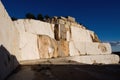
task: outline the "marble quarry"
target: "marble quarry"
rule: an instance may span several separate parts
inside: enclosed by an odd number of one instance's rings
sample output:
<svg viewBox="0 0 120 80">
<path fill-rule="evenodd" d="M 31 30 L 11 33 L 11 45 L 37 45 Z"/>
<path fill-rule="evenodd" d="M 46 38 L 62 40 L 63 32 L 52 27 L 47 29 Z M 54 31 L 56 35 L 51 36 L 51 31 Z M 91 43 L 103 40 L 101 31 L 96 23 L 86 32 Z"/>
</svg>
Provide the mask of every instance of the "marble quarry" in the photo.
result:
<svg viewBox="0 0 120 80">
<path fill-rule="evenodd" d="M 69 16 L 65 18 L 66 17 L 54 17 L 47 22 L 40 21 L 31 19 L 19 19 L 15 21 L 12 21 L 6 10 L 3 5 L 1 1 L 0 2 L 0 80 L 5 80 L 3 79 L 18 66 L 20 61 L 31 60 L 48 59 L 53 58 L 68 57 L 69 60 L 77 61 L 78 62 L 88 64 L 115 64 L 119 63 L 119 56 L 114 54 L 110 54 L 112 53 L 110 44 L 108 43 L 101 43 L 97 36 L 93 31 L 87 29 L 82 25 L 78 24 L 75 20 L 75 18 Z"/>
</svg>

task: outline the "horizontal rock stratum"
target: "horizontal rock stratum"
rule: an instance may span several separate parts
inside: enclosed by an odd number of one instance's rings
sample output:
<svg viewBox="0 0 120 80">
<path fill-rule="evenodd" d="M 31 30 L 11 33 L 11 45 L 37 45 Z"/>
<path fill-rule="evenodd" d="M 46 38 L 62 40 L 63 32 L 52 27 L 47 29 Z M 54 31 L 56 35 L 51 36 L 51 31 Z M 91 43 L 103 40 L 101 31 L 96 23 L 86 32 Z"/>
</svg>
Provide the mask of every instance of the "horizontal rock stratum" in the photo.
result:
<svg viewBox="0 0 120 80">
<path fill-rule="evenodd" d="M 75 61 L 82 63 L 91 64 L 98 64 L 96 63 L 105 64 L 114 64 L 119 63 L 119 56 L 114 54 L 111 54 L 111 47 L 109 43 L 101 43 L 96 34 L 92 31 L 87 29 L 82 25 L 78 24 L 75 20 L 75 18 L 68 16 L 67 18 L 63 17 L 53 17 L 53 18 L 46 21 L 46 22 L 30 19 L 19 19 L 15 21 L 12 21 L 10 17 L 2 4 L 0 0 L 0 80 L 4 80 L 5 77 L 12 71 L 16 68 L 19 63 L 19 61 L 32 60 L 46 59 L 64 57 L 73 57 L 71 58 L 67 58 L 67 59 Z"/>
</svg>

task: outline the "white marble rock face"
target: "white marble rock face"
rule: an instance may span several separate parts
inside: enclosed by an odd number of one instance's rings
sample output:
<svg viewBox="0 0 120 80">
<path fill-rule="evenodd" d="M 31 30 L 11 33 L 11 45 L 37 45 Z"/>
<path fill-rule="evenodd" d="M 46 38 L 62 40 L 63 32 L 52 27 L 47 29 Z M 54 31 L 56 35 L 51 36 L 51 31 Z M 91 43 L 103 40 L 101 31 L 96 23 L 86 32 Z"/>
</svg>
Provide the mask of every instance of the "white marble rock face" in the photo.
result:
<svg viewBox="0 0 120 80">
<path fill-rule="evenodd" d="M 73 41 L 70 41 L 69 44 L 69 52 L 70 56 L 80 56 L 80 54 L 79 49 L 78 49 Z"/>
<path fill-rule="evenodd" d="M 37 35 L 34 34 L 26 31 L 25 27 L 24 20 L 17 20 L 19 21 L 14 21 L 14 25 L 17 29 L 19 33 L 19 51 L 21 55 L 20 54 L 21 58 L 19 59 L 20 61 L 25 60 L 31 60 L 40 59 L 39 54 L 38 48 L 37 43 L 38 45 L 37 40 Z"/>
<path fill-rule="evenodd" d="M 10 18 L 4 7 L 1 2 L 1 0 L 0 1 L 0 80 L 4 80 L 18 65 L 18 63 L 17 59 L 21 58 L 20 57 L 18 49 L 19 49 L 18 46 L 19 35 L 16 28 L 13 26 L 13 23 Z"/>
<path fill-rule="evenodd" d="M 52 38 L 54 38 L 54 24 L 52 24 L 40 21 L 31 19 L 23 19 L 19 20 L 13 22 L 17 25 L 16 26 L 22 27 L 22 29 L 19 28 L 19 29 L 24 31 L 27 32 L 38 35 L 47 35 L 51 37 Z"/>
<path fill-rule="evenodd" d="M 86 53 L 89 54 L 111 54 L 112 53 L 110 44 L 108 43 L 86 43 Z"/>
<path fill-rule="evenodd" d="M 10 18 L 7 12 L 1 2 L 0 0 L 0 43 L 12 54 L 17 56 L 17 58 L 19 58 L 18 49 L 18 45 L 19 35 L 17 30 L 14 26 L 13 23 Z"/>
<path fill-rule="evenodd" d="M 68 57 L 67 59 L 69 60 L 76 61 L 80 63 L 89 64 L 118 64 L 120 60 L 118 55 L 112 54 L 108 54 L 106 55 L 90 55 L 80 56 Z"/>
<path fill-rule="evenodd" d="M 62 53 L 61 57 L 64 56 L 74 56 L 93 55 L 110 55 L 111 53 L 111 47 L 109 43 L 100 43 L 98 39 L 95 35 L 94 32 L 87 29 L 84 26 L 80 25 L 76 22 L 75 23 L 75 18 L 70 17 L 70 16 L 67 18 L 61 17 L 61 19 L 57 19 L 56 21 L 60 24 L 53 24 L 36 20 L 30 19 L 20 19 L 16 21 L 12 22 L 10 18 L 2 4 L 0 3 L 0 26 L 0 44 L 4 46 L 10 53 L 16 56 L 18 60 L 32 60 L 44 58 L 48 58 L 57 57 Z M 58 43 L 56 42 L 57 40 L 58 42 Z M 41 36 L 43 37 L 40 37 Z M 46 44 L 48 45 L 45 45 Z"/>
<path fill-rule="evenodd" d="M 48 46 L 50 45 L 49 41 L 51 41 L 51 39 L 45 38 L 48 39 L 48 40 L 49 45 L 46 46 L 39 42 L 39 46 L 42 46 L 42 47 L 39 48 L 39 52 L 38 49 L 38 47 L 36 47 L 38 44 L 35 37 L 29 37 L 22 33 L 25 33 L 30 34 L 36 36 L 40 35 L 49 36 L 47 37 L 55 39 L 55 35 L 57 36 L 59 43 L 60 44 L 56 44 L 57 47 L 58 45 L 58 52 L 57 50 L 55 54 L 57 58 L 60 54 L 62 54 L 61 57 L 65 55 L 71 56 L 75 56 L 92 55 L 110 54 L 111 54 L 111 47 L 109 43 L 107 43 L 93 42 L 93 39 L 91 38 L 95 38 L 94 32 L 89 30 L 85 29 L 75 26 L 71 26 L 67 24 L 59 24 L 56 26 L 53 24 L 51 24 L 39 21 L 33 20 L 18 20 L 14 22 L 14 24 L 17 28 L 20 34 L 20 46 L 24 46 L 26 41 L 27 43 L 28 41 L 30 43 L 27 47 L 20 50 L 22 53 L 21 58 L 22 56 L 21 60 L 27 60 L 43 58 L 51 58 L 53 57 L 54 48 Z M 28 58 L 26 57 L 27 53 L 33 55 L 33 51 L 35 55 Z M 46 53 L 41 53 L 42 51 L 42 49 L 43 45 L 46 49 L 47 50 L 43 50 Z M 69 45 L 68 50 L 67 52 L 66 46 L 63 45 Z M 61 40 L 65 41 L 63 43 L 60 43 L 61 42 Z M 27 49 L 31 49 L 31 51 L 27 51 Z M 50 57 L 48 53 L 52 53 Z M 66 43 L 68 40 L 68 44 L 64 43 L 66 41 Z M 30 38 L 32 38 L 30 42 L 29 41 Z M 52 41 L 55 43 L 56 43 L 55 40 Z M 30 47 L 31 44 L 31 48 Z M 23 54 L 24 52 L 24 56 Z M 58 28 L 55 28 L 56 27 Z M 32 46 L 33 45 L 35 46 Z M 40 57 L 37 57 L 38 56 Z"/>
<path fill-rule="evenodd" d="M 91 39 L 89 31 L 87 30 L 82 29 L 82 28 L 71 26 L 71 32 L 72 40 L 75 42 L 92 42 L 92 39 Z"/>
<path fill-rule="evenodd" d="M 82 63 L 89 64 L 94 64 L 98 63 L 107 64 L 114 64 L 119 63 L 119 56 L 117 55 L 111 54 L 111 47 L 109 43 L 106 43 L 94 42 L 93 39 L 96 39 L 95 41 L 99 41 L 98 40 L 94 34 L 94 32 L 86 29 L 85 27 L 76 23 L 74 18 L 70 17 L 67 18 L 69 19 L 62 18 L 62 21 L 61 19 L 57 20 L 58 26 L 55 25 L 57 24 L 52 24 L 45 22 L 29 19 L 21 19 L 16 21 L 12 21 L 9 16 L 7 12 L 1 2 L 1 0 L 0 1 L 0 80 L 4 80 L 18 65 L 18 61 L 31 60 L 33 60 L 45 58 L 50 58 L 64 57 L 71 56 L 73 57 L 68 57 L 67 59 L 75 61 Z M 58 39 L 58 40 L 56 39 L 57 37 Z"/>
<path fill-rule="evenodd" d="M 38 45 L 37 40 L 37 35 L 26 32 L 22 32 L 20 35 L 20 43 L 19 48 L 21 56 L 21 59 L 19 60 L 33 60 L 40 59 L 39 54 L 38 48 L 37 43 Z"/>
</svg>

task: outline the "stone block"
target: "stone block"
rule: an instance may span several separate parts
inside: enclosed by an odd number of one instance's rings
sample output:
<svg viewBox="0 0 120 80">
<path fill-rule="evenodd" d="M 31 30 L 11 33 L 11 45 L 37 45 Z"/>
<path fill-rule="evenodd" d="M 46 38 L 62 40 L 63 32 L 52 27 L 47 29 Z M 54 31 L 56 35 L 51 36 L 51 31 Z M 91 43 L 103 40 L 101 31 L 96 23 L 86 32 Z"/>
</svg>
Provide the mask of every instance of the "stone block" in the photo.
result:
<svg viewBox="0 0 120 80">
<path fill-rule="evenodd" d="M 75 18 L 74 18 L 70 16 L 67 17 L 68 21 L 75 22 Z"/>
<path fill-rule="evenodd" d="M 54 38 L 54 24 L 52 24 L 40 21 L 36 20 L 29 19 L 21 20 L 23 19 L 19 20 L 16 22 L 15 21 L 16 25 L 16 26 L 21 27 L 21 25 L 23 29 L 21 30 L 24 30 L 25 29 L 25 32 L 34 33 L 32 34 L 41 35 L 47 35 L 52 38 Z M 24 28 L 23 28 L 23 27 L 24 27 Z"/>
<path fill-rule="evenodd" d="M 61 40 L 59 41 L 58 42 L 58 57 L 65 57 L 69 56 L 69 42 L 67 41 Z"/>
<path fill-rule="evenodd" d="M 65 24 L 65 21 L 61 19 L 58 19 L 58 24 Z"/>
<path fill-rule="evenodd" d="M 92 42 L 92 39 L 91 39 L 89 31 L 87 30 L 82 29 L 78 27 L 71 26 L 71 33 L 72 39 L 75 43 L 76 41 L 79 42 Z"/>
<path fill-rule="evenodd" d="M 66 32 L 67 32 L 64 24 L 60 24 L 60 39 L 65 40 L 66 40 Z"/>
<path fill-rule="evenodd" d="M 79 56 L 69 57 L 66 59 L 74 61 L 81 63 L 88 64 L 118 64 L 120 60 L 118 55 L 112 54 L 108 54 L 110 55 L 91 55 Z"/>
<path fill-rule="evenodd" d="M 87 43 L 83 42 L 75 41 L 77 42 L 73 42 L 76 49 L 78 50 L 80 56 L 81 55 L 86 55 L 86 44 Z"/>
<path fill-rule="evenodd" d="M 44 35 L 39 35 L 38 38 L 38 47 L 40 58 L 53 58 L 54 56 L 54 58 L 58 56 L 58 49 L 57 42 L 53 39 L 48 36 Z"/>
<path fill-rule="evenodd" d="M 70 56 L 79 56 L 80 54 L 78 47 L 76 47 L 75 43 L 72 41 L 70 41 L 69 44 L 69 52 Z"/>
<path fill-rule="evenodd" d="M 37 35 L 26 32 L 22 32 L 21 34 L 20 32 L 20 37 L 19 48 L 21 56 L 21 57 L 20 61 L 27 60 L 33 60 L 40 59 L 39 54 L 38 48 Z"/>
<path fill-rule="evenodd" d="M 92 39 L 92 42 L 100 42 L 100 41 L 98 37 L 94 32 L 89 30 L 90 35 Z"/>
<path fill-rule="evenodd" d="M 91 55 L 91 54 L 111 54 L 113 52 L 111 51 L 111 47 L 109 43 L 92 43 L 92 42 L 79 42 L 79 41 L 74 42 L 74 41 L 71 41 L 69 42 L 69 47 L 71 47 L 72 46 L 73 47 L 74 45 L 75 49 L 79 52 L 79 55 Z M 71 55 L 75 55 L 75 53 L 72 52 L 72 53 L 70 52 Z M 72 51 L 72 49 L 70 48 L 70 51 Z M 73 49 L 74 49 L 74 48 Z M 74 50 L 73 50 L 74 51 Z"/>
<path fill-rule="evenodd" d="M 67 21 L 67 19 L 65 17 L 61 16 L 59 18 L 65 21 Z"/>
<path fill-rule="evenodd" d="M 110 44 L 108 43 L 86 43 L 86 53 L 89 54 L 111 54 L 112 53 Z"/>
</svg>

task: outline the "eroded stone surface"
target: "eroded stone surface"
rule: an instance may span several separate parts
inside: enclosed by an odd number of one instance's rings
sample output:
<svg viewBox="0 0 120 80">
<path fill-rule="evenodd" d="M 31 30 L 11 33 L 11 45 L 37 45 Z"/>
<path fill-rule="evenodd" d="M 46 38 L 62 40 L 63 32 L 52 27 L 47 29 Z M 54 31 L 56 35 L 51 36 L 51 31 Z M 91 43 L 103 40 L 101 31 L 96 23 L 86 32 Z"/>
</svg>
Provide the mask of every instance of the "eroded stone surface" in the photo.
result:
<svg viewBox="0 0 120 80">
<path fill-rule="evenodd" d="M 69 42 L 67 41 L 62 40 L 58 41 L 58 56 L 61 57 L 65 57 L 69 56 Z"/>
<path fill-rule="evenodd" d="M 54 58 L 58 56 L 58 49 L 57 42 L 53 39 L 48 36 L 44 36 L 40 35 L 38 37 L 38 47 L 40 58 L 50 58 L 54 57 Z"/>
</svg>

